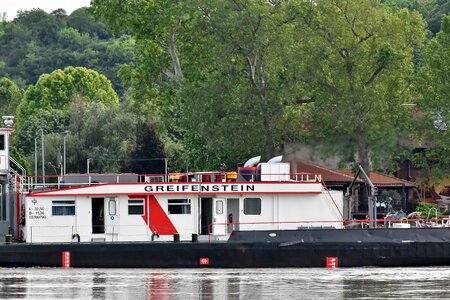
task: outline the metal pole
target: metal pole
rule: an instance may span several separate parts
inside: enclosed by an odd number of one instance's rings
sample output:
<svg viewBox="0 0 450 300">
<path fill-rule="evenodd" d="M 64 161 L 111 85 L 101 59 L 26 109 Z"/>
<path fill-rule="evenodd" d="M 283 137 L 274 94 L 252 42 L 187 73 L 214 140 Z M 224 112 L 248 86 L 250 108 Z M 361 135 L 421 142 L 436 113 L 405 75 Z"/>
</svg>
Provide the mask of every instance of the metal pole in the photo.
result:
<svg viewBox="0 0 450 300">
<path fill-rule="evenodd" d="M 45 186 L 45 148 L 44 131 L 42 127 L 41 130 L 41 139 L 42 147 L 41 151 L 42 155 L 42 171 L 43 183 Z"/>
<path fill-rule="evenodd" d="M 37 172 L 38 165 L 38 161 L 37 163 L 38 158 L 37 149 L 37 135 L 35 132 L 34 149 L 34 176 L 38 176 L 38 170 Z M 37 183 L 37 178 L 35 178 L 35 179 Z"/>
<path fill-rule="evenodd" d="M 87 174 L 89 174 L 90 170 L 90 159 L 87 159 Z"/>
<path fill-rule="evenodd" d="M 164 158 L 165 168 L 165 181 L 168 182 L 168 159 L 166 158 Z"/>
<path fill-rule="evenodd" d="M 67 133 L 65 130 L 63 140 L 63 175 L 66 175 L 66 139 Z"/>
<path fill-rule="evenodd" d="M 370 178 L 366 173 L 362 167 L 363 166 L 359 165 L 359 169 L 360 173 L 362 173 L 365 178 L 366 183 L 370 186 L 370 195 L 368 198 L 368 211 L 370 220 L 376 220 L 377 216 L 376 200 L 375 191 L 375 187 Z M 369 227 L 373 228 L 377 227 L 375 222 L 370 222 Z"/>
</svg>

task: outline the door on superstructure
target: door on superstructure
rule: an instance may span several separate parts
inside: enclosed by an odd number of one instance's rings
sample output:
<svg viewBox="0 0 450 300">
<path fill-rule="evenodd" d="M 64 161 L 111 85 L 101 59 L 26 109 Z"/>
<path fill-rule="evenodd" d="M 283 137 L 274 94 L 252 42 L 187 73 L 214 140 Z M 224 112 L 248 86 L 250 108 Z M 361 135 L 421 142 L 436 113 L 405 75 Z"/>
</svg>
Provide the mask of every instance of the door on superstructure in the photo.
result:
<svg viewBox="0 0 450 300">
<path fill-rule="evenodd" d="M 213 230 L 212 230 L 214 234 L 226 234 L 227 232 L 227 220 L 226 211 L 227 213 L 226 204 L 226 200 L 221 198 L 214 198 L 213 203 Z"/>
<path fill-rule="evenodd" d="M 119 201 L 114 197 L 110 197 L 105 199 L 105 207 L 106 209 L 104 217 L 105 222 L 104 223 L 104 231 L 107 237 L 106 238 L 107 241 L 118 241 L 119 225 L 119 213 L 118 215 L 119 210 L 118 205 L 119 207 Z"/>
<path fill-rule="evenodd" d="M 210 233 L 211 227 L 210 227 L 213 221 L 212 210 L 213 199 L 211 198 L 201 198 L 200 205 L 200 234 L 203 235 L 207 235 Z"/>
<path fill-rule="evenodd" d="M 105 232 L 105 211 L 104 198 L 92 198 L 92 230 L 93 234 L 104 234 Z"/>
<path fill-rule="evenodd" d="M 228 198 L 227 201 L 227 208 L 228 228 L 228 233 L 230 233 L 234 230 L 239 230 L 239 199 L 237 198 Z"/>
</svg>

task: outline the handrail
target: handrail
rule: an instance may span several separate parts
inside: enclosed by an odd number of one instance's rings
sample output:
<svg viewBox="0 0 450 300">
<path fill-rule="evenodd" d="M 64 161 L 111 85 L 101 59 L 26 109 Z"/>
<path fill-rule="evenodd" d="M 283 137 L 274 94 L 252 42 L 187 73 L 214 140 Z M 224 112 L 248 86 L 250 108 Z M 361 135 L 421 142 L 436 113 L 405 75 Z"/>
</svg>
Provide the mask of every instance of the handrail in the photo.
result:
<svg viewBox="0 0 450 300">
<path fill-rule="evenodd" d="M 225 182 L 246 183 L 249 181 L 239 180 L 235 177 L 232 179 L 227 178 L 227 172 L 212 171 L 212 172 L 180 173 L 171 173 L 166 176 L 163 174 L 103 174 L 67 174 L 63 176 L 27 176 L 25 175 L 21 176 L 21 191 L 27 192 L 37 188 L 42 189 L 58 189 L 71 186 L 90 186 L 96 184 L 121 183 L 154 183 L 177 182 L 202 182 L 206 183 Z M 321 175 L 301 172 L 299 173 L 282 174 L 281 175 L 289 175 L 290 180 L 262 181 L 265 182 L 291 182 L 322 183 Z M 264 174 L 267 175 L 280 175 L 280 174 Z"/>
<path fill-rule="evenodd" d="M 11 162 L 22 171 L 22 176 L 26 176 L 26 169 L 12 157 L 11 156 L 9 157 L 10 161 Z"/>
<path fill-rule="evenodd" d="M 348 225 L 352 223 L 360 224 L 362 228 L 371 224 L 375 224 L 381 223 L 388 226 L 388 228 L 392 228 L 392 223 L 404 223 L 403 219 L 396 220 L 376 219 L 355 219 L 353 220 L 313 220 L 293 221 L 259 222 L 223 222 L 211 223 L 207 225 L 208 241 L 211 242 L 211 235 L 215 235 L 212 231 L 212 227 L 217 225 L 221 226 L 227 226 L 226 229 L 228 229 L 228 225 L 237 225 L 268 225 L 291 224 L 300 224 L 304 223 L 308 224 L 319 223 L 343 223 L 344 225 Z M 450 218 L 441 218 L 432 220 L 436 221 L 432 224 L 429 224 L 429 219 L 408 219 L 407 221 L 411 223 L 415 223 L 416 227 L 450 227 Z M 425 226 L 422 226 L 422 223 L 425 223 Z M 307 227 L 310 229 L 315 227 Z M 347 230 L 345 229 L 338 229 L 341 230 Z M 417 223 L 421 223 L 418 225 Z"/>
</svg>

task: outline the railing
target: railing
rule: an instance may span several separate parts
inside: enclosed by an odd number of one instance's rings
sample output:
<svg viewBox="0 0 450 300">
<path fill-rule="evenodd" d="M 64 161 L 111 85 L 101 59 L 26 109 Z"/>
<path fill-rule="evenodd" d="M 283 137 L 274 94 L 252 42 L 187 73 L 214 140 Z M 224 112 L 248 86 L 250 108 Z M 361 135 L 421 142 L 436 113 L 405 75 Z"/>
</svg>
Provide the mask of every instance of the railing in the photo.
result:
<svg viewBox="0 0 450 300">
<path fill-rule="evenodd" d="M 66 187 L 89 186 L 98 184 L 113 183 L 129 183 L 152 182 L 167 182 L 167 176 L 159 174 L 93 174 L 86 175 L 82 174 L 70 175 L 58 176 L 30 176 L 22 177 L 21 182 L 21 192 L 37 191 L 42 190 L 68 188 Z"/>
<path fill-rule="evenodd" d="M 238 177 L 237 172 L 198 172 L 196 173 L 172 173 L 167 175 L 157 174 L 70 174 L 62 176 L 20 176 L 20 192 L 24 193 L 32 191 L 55 189 L 59 189 L 69 187 L 86 186 L 109 183 L 158 183 L 165 182 L 203 182 L 207 183 L 216 182 L 236 182 L 261 181 L 261 174 L 245 175 L 251 177 Z M 279 178 L 285 178 L 288 180 L 272 180 L 272 182 L 284 182 L 288 181 L 301 182 L 314 182 L 318 183 L 322 182 L 321 176 L 317 174 L 303 173 L 296 173 L 264 174 L 264 176 L 279 176 Z"/>
<path fill-rule="evenodd" d="M 408 228 L 412 227 L 419 228 L 446 227 L 450 227 L 450 218 L 430 219 L 408 219 L 404 218 L 399 220 L 390 220 L 382 219 L 370 220 L 366 219 L 362 220 L 326 220 L 294 221 L 266 222 L 242 222 L 220 223 L 212 223 L 207 225 L 207 229 L 208 241 L 210 242 L 212 236 L 218 237 L 223 236 L 225 240 L 233 230 L 251 230 L 243 227 L 251 225 L 253 231 L 261 230 L 306 229 L 322 229 L 343 228 L 339 230 L 348 230 L 348 228 L 370 228 L 369 223 L 377 223 L 376 228 Z M 159 236 L 156 230 L 140 225 L 105 225 L 83 226 L 67 225 L 65 226 L 29 226 L 25 235 L 27 242 L 31 243 L 60 242 L 90 242 L 100 239 L 105 242 L 132 241 L 153 241 L 155 236 Z M 192 234 L 191 228 L 181 228 L 180 232 Z M 215 233 L 213 229 L 217 229 L 224 225 L 224 230 L 219 233 Z M 396 226 L 396 224 L 402 224 L 410 226 Z M 92 230 L 96 228 L 100 230 Z"/>
<path fill-rule="evenodd" d="M 273 230 L 294 229 L 341 229 L 332 224 L 339 224 L 343 226 L 343 230 L 354 228 L 370 228 L 370 223 L 375 223 L 377 228 L 408 228 L 412 227 L 421 228 L 444 227 L 450 227 L 450 218 L 428 219 L 409 219 L 403 218 L 399 220 L 376 219 L 374 220 L 365 219 L 361 220 L 322 220 L 300 221 L 263 222 L 241 222 L 219 223 L 214 223 L 208 224 L 207 231 L 208 229 L 208 241 L 211 242 L 211 236 L 229 235 L 235 228 L 239 227 L 239 230 L 242 230 L 241 225 L 248 225 L 265 226 L 266 228 L 259 230 Z M 214 233 L 214 228 L 219 228 L 216 226 L 225 226 L 223 233 Z M 292 226 L 289 228 L 282 228 L 284 224 L 290 225 L 299 225 L 295 228 Z M 410 226 L 399 226 L 396 224 L 404 224 Z M 274 228 L 269 228 L 270 224 Z M 258 230 L 254 228 L 252 230 Z"/>
</svg>

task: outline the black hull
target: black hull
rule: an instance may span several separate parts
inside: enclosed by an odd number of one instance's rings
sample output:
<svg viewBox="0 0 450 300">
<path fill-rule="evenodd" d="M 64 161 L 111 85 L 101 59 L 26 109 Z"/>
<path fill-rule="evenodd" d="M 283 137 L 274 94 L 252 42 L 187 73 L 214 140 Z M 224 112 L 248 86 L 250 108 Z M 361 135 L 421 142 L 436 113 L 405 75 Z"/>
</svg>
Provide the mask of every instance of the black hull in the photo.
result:
<svg viewBox="0 0 450 300">
<path fill-rule="evenodd" d="M 203 267 L 226 268 L 264 268 L 297 267 L 325 267 L 327 257 L 338 257 L 338 267 L 353 267 L 372 266 L 387 267 L 410 266 L 427 266 L 450 265 L 450 243 L 447 239 L 450 234 L 450 229 L 435 229 L 431 231 L 403 230 L 397 237 L 406 236 L 405 240 L 378 241 L 382 235 L 393 236 L 388 231 L 382 230 L 375 234 L 369 230 L 341 230 L 336 234 L 351 235 L 371 235 L 374 242 L 359 240 L 334 242 L 295 240 L 270 242 L 264 241 L 245 242 L 239 241 L 245 233 L 238 238 L 233 238 L 227 243 L 214 242 L 210 243 L 124 243 L 16 244 L 0 246 L 0 267 L 62 267 L 62 251 L 70 251 L 71 258 L 70 263 L 72 267 L 121 268 L 194 268 Z M 307 233 L 315 239 L 328 235 L 330 230 L 318 231 L 311 230 Z M 290 231 L 294 235 L 301 234 L 305 236 L 305 231 Z M 203 258 L 208 258 L 208 264 L 203 265 L 199 262 Z M 444 238 L 440 240 L 435 239 L 440 234 Z M 411 234 L 415 236 L 416 240 L 411 240 Z M 431 239 L 421 238 L 422 234 Z M 285 239 L 289 236 L 283 231 Z M 247 234 L 254 237 L 254 233 Z"/>
</svg>

